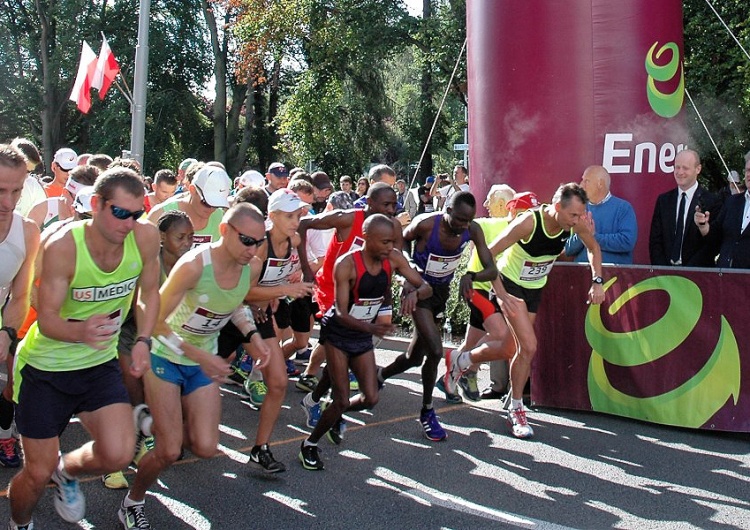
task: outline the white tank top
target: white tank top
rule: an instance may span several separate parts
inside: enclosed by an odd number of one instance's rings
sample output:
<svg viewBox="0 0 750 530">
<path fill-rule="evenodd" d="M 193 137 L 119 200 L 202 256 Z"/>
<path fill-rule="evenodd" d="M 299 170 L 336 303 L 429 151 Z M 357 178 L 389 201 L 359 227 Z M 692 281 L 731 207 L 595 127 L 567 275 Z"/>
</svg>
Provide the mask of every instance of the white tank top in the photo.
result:
<svg viewBox="0 0 750 530">
<path fill-rule="evenodd" d="M 10 229 L 4 241 L 0 243 L 0 263 L 2 263 L 2 267 L 0 267 L 0 305 L 4 304 L 10 289 L 11 284 L 25 259 L 26 253 L 23 220 L 22 216 L 14 211 Z"/>
</svg>

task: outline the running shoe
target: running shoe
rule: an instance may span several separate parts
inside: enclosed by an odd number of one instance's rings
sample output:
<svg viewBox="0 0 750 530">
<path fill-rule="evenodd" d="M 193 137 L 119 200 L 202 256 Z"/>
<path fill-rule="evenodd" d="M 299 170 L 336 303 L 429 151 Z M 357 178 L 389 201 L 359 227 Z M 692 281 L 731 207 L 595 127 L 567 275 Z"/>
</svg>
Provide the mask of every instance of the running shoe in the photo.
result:
<svg viewBox="0 0 750 530">
<path fill-rule="evenodd" d="M 286 361 L 287 375 L 290 377 L 294 377 L 300 375 L 300 370 L 296 367 L 295 363 L 291 359 L 287 359 Z"/>
<path fill-rule="evenodd" d="M 471 401 L 476 402 L 480 401 L 481 397 L 478 389 L 477 376 L 477 372 L 467 370 L 459 379 L 458 383 L 466 398 Z"/>
<path fill-rule="evenodd" d="M 154 448 L 154 438 L 152 435 L 147 437 L 142 434 L 139 434 L 136 444 L 136 448 L 132 464 L 136 467 L 138 466 L 140 461 L 145 455 L 147 453 Z"/>
<path fill-rule="evenodd" d="M 424 435 L 428 440 L 435 441 L 441 441 L 446 439 L 447 435 L 445 431 L 440 424 L 433 408 L 428 410 L 420 415 L 420 422 L 423 428 Z"/>
<path fill-rule="evenodd" d="M 249 454 L 250 460 L 249 462 L 255 466 L 261 468 L 264 472 L 269 474 L 278 473 L 286 471 L 286 468 L 284 464 L 275 460 L 267 443 L 260 446 L 254 446 Z"/>
<path fill-rule="evenodd" d="M 458 394 L 458 382 L 463 372 L 458 366 L 457 361 L 461 352 L 457 350 L 448 350 L 445 355 L 446 372 L 444 376 L 444 385 L 446 393 L 454 394 Z"/>
<path fill-rule="evenodd" d="M 241 386 L 245 384 L 248 379 L 249 373 L 243 370 L 236 366 L 232 365 L 231 367 L 233 371 L 228 377 L 229 384 L 235 384 Z"/>
<path fill-rule="evenodd" d="M 317 386 L 319 382 L 318 378 L 313 375 L 309 375 L 304 373 L 299 376 L 299 380 L 295 383 L 295 387 L 300 390 L 307 392 L 313 392 Z"/>
<path fill-rule="evenodd" d="M 127 489 L 129 486 L 128 482 L 124 475 L 122 471 L 116 471 L 116 472 L 103 475 L 102 480 L 105 487 L 109 489 Z"/>
<path fill-rule="evenodd" d="M 144 403 L 134 406 L 133 412 L 133 416 L 135 431 L 137 435 L 142 434 L 146 436 L 152 436 L 151 427 L 153 423 L 153 419 L 150 413 L 148 406 Z"/>
<path fill-rule="evenodd" d="M 319 421 L 322 411 L 320 402 L 315 403 L 311 406 L 307 405 L 304 398 L 300 401 L 300 405 L 305 412 L 306 420 L 306 424 L 308 428 L 314 429 Z"/>
<path fill-rule="evenodd" d="M 146 517 L 144 503 L 139 503 L 126 508 L 122 503 L 118 511 L 118 516 L 125 530 L 151 530 L 151 526 Z"/>
<path fill-rule="evenodd" d="M 21 460 L 16 439 L 12 436 L 8 438 L 0 439 L 0 465 L 9 468 L 16 468 L 20 466 Z"/>
<path fill-rule="evenodd" d="M 534 433 L 532 428 L 528 423 L 525 411 L 523 407 L 514 409 L 512 408 L 508 409 L 507 420 L 512 429 L 513 435 L 518 438 L 524 439 L 532 437 Z"/>
<path fill-rule="evenodd" d="M 311 470 L 324 470 L 324 463 L 319 457 L 317 445 L 307 445 L 306 447 L 303 440 L 298 457 L 304 469 Z"/>
<path fill-rule="evenodd" d="M 268 392 L 268 388 L 262 380 L 253 380 L 247 379 L 244 384 L 245 393 L 250 397 L 250 401 L 253 405 L 260 406 L 262 405 Z"/>
<path fill-rule="evenodd" d="M 346 421 L 341 417 L 336 424 L 327 431 L 326 436 L 329 440 L 329 441 L 335 445 L 340 445 L 343 441 L 344 437 L 344 433 L 346 429 Z"/>
<path fill-rule="evenodd" d="M 436 381 L 435 388 L 441 391 L 445 394 L 445 401 L 450 404 L 457 404 L 463 402 L 461 395 L 457 393 L 455 394 L 451 394 L 446 391 L 444 384 L 444 379 L 445 378 L 441 377 Z"/>
<path fill-rule="evenodd" d="M 50 479 L 56 484 L 56 492 L 54 500 L 54 506 L 59 516 L 64 520 L 71 523 L 75 523 L 84 518 L 86 507 L 85 498 L 76 479 L 67 479 L 63 477 L 58 466 Z"/>
<path fill-rule="evenodd" d="M 311 355 L 311 350 L 308 346 L 305 350 L 296 352 L 295 357 L 295 362 L 300 363 L 308 363 Z"/>
<path fill-rule="evenodd" d="M 349 387 L 350 391 L 358 391 L 359 389 L 359 384 L 355 376 L 352 371 L 349 371 L 348 375 L 349 383 Z"/>
</svg>

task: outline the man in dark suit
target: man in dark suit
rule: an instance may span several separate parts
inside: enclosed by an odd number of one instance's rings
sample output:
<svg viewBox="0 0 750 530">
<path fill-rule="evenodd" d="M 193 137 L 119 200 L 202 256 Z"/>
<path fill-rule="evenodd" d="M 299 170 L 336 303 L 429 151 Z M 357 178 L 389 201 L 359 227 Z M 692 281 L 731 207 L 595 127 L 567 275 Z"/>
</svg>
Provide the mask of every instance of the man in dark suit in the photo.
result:
<svg viewBox="0 0 750 530">
<path fill-rule="evenodd" d="M 719 214 L 709 221 L 711 215 L 711 211 L 695 212 L 694 221 L 710 248 L 720 249 L 717 266 L 725 268 L 739 268 L 746 269 L 750 268 L 750 231 L 748 227 L 750 223 L 750 192 L 746 191 L 742 193 L 733 195 L 727 198 L 722 209 Z M 745 156 L 745 185 L 750 184 L 750 151 Z"/>
<path fill-rule="evenodd" d="M 657 198 L 650 230 L 649 248 L 651 264 L 667 266 L 713 267 L 715 265 L 711 248 L 704 239 L 693 219 L 693 215 L 697 208 L 701 211 L 713 210 L 717 214 L 720 207 L 716 197 L 698 184 L 697 178 L 701 170 L 700 157 L 696 151 L 688 149 L 677 154 L 674 164 L 674 176 L 678 187 L 662 194 Z"/>
</svg>

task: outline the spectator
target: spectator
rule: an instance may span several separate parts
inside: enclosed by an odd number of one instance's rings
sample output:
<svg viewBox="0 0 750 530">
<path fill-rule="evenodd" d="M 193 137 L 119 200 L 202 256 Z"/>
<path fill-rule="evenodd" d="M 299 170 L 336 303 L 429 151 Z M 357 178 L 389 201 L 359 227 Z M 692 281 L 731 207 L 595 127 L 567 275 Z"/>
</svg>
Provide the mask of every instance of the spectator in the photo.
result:
<svg viewBox="0 0 750 530">
<path fill-rule="evenodd" d="M 61 148 L 56 152 L 51 166 L 54 177 L 52 181 L 48 183 L 44 186 L 47 197 L 59 197 L 63 194 L 68 177 L 68 172 L 77 165 L 77 154 L 71 148 Z"/>
<path fill-rule="evenodd" d="M 340 190 L 348 194 L 351 199 L 352 203 L 358 198 L 357 194 L 353 189 L 353 181 L 351 177 L 347 175 L 345 175 L 340 178 L 339 182 Z"/>
<path fill-rule="evenodd" d="M 750 233 L 747 229 L 750 219 L 750 192 L 746 191 L 741 194 L 734 194 L 727 199 L 717 216 L 711 221 L 711 211 L 695 211 L 694 216 L 694 221 L 700 232 L 712 249 L 720 249 L 716 265 L 723 268 L 737 268 L 746 269 L 750 268 Z M 750 184 L 750 151 L 745 156 L 745 188 Z"/>
<path fill-rule="evenodd" d="M 359 177 L 357 184 L 357 189 L 356 193 L 358 196 L 358 198 L 364 197 L 367 195 L 369 188 L 369 182 L 367 177 Z"/>
<path fill-rule="evenodd" d="M 700 156 L 696 151 L 688 149 L 677 154 L 674 164 L 674 177 L 677 184 L 676 188 L 660 195 L 657 199 L 651 224 L 649 243 L 650 260 L 653 265 L 669 266 L 710 267 L 714 266 L 714 260 L 696 224 L 691 221 L 698 206 L 701 211 L 711 211 L 718 215 L 717 198 L 698 184 L 697 178 L 701 170 Z"/>
<path fill-rule="evenodd" d="M 314 201 L 312 204 L 314 214 L 321 213 L 325 210 L 328 198 L 333 191 L 333 187 L 327 174 L 322 171 L 317 171 L 311 175 L 314 194 Z"/>
<path fill-rule="evenodd" d="M 268 183 L 264 189 L 269 198 L 273 192 L 287 187 L 289 180 L 289 172 L 283 163 L 275 162 L 269 166 L 268 171 L 265 176 Z"/>
<path fill-rule="evenodd" d="M 595 238 L 601 247 L 603 263 L 624 264 L 633 264 L 633 251 L 637 238 L 637 223 L 634 210 L 630 203 L 611 194 L 610 189 L 611 177 L 603 166 L 590 166 L 584 170 L 581 180 L 581 186 L 585 190 L 588 197 L 587 210 L 591 212 L 595 225 Z M 573 257 L 576 262 L 588 263 L 588 254 L 578 235 L 574 233 L 568 240 L 565 247 L 566 256 Z"/>
<path fill-rule="evenodd" d="M 456 165 L 453 170 L 452 176 L 442 180 L 438 179 L 434 182 L 430 192 L 432 197 L 438 197 L 438 208 L 442 209 L 448 198 L 454 193 L 458 191 L 469 191 L 468 178 L 468 171 L 463 165 Z"/>
<path fill-rule="evenodd" d="M 398 214 L 405 211 L 405 199 L 407 194 L 406 183 L 403 179 L 398 179 L 395 184 L 395 187 L 397 195 L 397 204 L 396 213 Z"/>
</svg>

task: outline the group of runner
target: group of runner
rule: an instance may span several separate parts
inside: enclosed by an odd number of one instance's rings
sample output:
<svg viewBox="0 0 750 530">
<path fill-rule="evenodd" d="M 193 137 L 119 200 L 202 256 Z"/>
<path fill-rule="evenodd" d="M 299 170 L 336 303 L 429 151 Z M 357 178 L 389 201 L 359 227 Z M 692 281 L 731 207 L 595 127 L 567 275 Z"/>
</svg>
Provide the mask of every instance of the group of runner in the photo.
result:
<svg viewBox="0 0 750 530">
<path fill-rule="evenodd" d="M 457 190 L 447 197 L 444 210 L 419 215 L 404 227 L 396 217 L 395 172 L 386 165 L 373 167 L 364 208 L 329 209 L 325 203 L 352 204 L 329 192 L 332 187 L 317 173 L 307 187 L 303 171 L 291 181 L 284 164 L 271 164 L 263 187 L 250 187 L 231 197 L 231 180 L 220 164 L 190 161 L 185 167 L 181 194 L 152 207 L 146 219 L 143 179 L 135 170 L 115 165 L 99 174 L 88 194 L 89 212 L 46 230 L 43 259 L 35 260 L 40 239 L 37 225 L 13 212 L 27 172 L 24 155 L 8 144 L 0 147 L 0 258 L 17 265 L 0 277 L 6 303 L 0 333 L 0 359 L 12 357 L 13 400 L 0 399 L 0 429 L 10 430 L 15 408 L 15 423 L 23 441 L 23 467 L 10 484 L 11 529 L 33 529 L 32 512 L 50 479 L 56 485 L 55 508 L 64 520 L 75 523 L 85 516 L 85 499 L 76 478 L 85 474 L 102 474 L 108 487 L 130 487 L 117 513 L 124 529 L 150 529 L 144 505 L 147 490 L 186 449 L 202 459 L 215 456 L 219 439 L 220 386 L 238 374 L 260 408 L 255 444 L 250 451 L 250 463 L 267 473 L 285 472 L 287 466 L 274 458 L 269 446 L 288 385 L 288 358 L 305 345 L 315 316 L 321 319 L 317 357 L 326 361 L 321 374 L 301 374 L 297 387 L 309 390 L 301 402 L 311 434 L 300 444 L 299 459 L 305 470 L 324 469 L 316 444 L 324 436 L 341 444 L 345 427 L 344 412 L 373 408 L 386 379 L 421 365 L 423 392 L 419 418 L 425 438 L 437 442 L 447 437 L 432 406 L 436 381 L 450 399 L 462 388 L 466 397 L 474 400 L 477 363 L 510 360 L 510 400 L 507 417 L 515 437 L 532 437 L 522 399 L 536 347 L 533 325 L 544 282 L 572 229 L 589 248 L 593 282 L 588 301 L 599 304 L 603 299 L 600 253 L 586 209 L 586 194 L 578 184 L 561 185 L 550 203 L 517 215 L 492 239 L 475 218 L 478 204 L 470 192 Z M 446 373 L 438 382 L 438 369 L 444 353 L 438 319 L 445 311 L 451 283 L 469 243 L 477 256 L 459 282 L 460 295 L 469 303 L 473 317 L 465 343 L 445 356 Z M 400 312 L 414 321 L 414 336 L 407 350 L 386 367 L 378 368 L 372 339 L 392 332 L 392 283 L 401 275 Z M 59 438 L 74 414 L 92 436 L 87 445 L 60 455 Z M 38 315 L 19 345 L 17 335 L 31 303 Z M 137 452 L 137 471 L 131 487 L 119 471 L 129 465 Z M 330 237 L 323 257 L 311 247 L 317 233 Z M 350 370 L 358 385 L 357 395 L 350 396 Z"/>
</svg>

